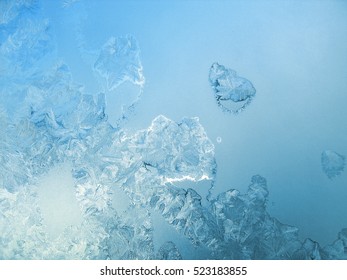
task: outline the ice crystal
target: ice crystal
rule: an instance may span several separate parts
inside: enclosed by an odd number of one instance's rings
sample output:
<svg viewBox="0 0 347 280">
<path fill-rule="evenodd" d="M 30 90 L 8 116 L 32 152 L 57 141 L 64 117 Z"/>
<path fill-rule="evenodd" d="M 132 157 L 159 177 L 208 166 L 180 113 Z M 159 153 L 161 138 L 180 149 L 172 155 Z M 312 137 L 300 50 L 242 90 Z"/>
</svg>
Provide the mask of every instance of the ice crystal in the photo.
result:
<svg viewBox="0 0 347 280">
<path fill-rule="evenodd" d="M 237 75 L 235 71 L 217 63 L 213 63 L 210 69 L 209 76 L 209 80 L 212 88 L 214 92 L 217 103 L 222 109 L 222 110 L 227 112 L 238 113 L 245 109 L 251 102 L 255 95 L 256 91 L 251 82 L 248 80 Z"/>
</svg>

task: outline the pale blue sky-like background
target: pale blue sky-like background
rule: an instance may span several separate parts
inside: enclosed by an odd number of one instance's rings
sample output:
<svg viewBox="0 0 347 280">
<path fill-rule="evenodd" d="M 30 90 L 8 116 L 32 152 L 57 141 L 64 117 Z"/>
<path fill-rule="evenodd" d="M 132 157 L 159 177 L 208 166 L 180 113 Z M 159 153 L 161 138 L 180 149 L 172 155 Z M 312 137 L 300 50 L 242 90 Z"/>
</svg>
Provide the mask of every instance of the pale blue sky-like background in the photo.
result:
<svg viewBox="0 0 347 280">
<path fill-rule="evenodd" d="M 302 238 L 310 237 L 324 245 L 333 242 L 341 228 L 347 227 L 347 171 L 331 180 L 322 172 L 320 157 L 323 150 L 330 149 L 347 156 L 347 1 L 80 1 L 63 8 L 61 1 L 43 1 L 44 13 L 50 20 L 58 57 L 70 66 L 74 80 L 84 85 L 87 92 L 97 94 L 100 89 L 92 69 L 96 54 L 109 38 L 132 34 L 140 45 L 143 70 L 146 81 L 141 99 L 127 125 L 129 129 L 146 128 L 157 115 L 162 114 L 176 121 L 186 117 L 198 116 L 209 137 L 215 144 L 218 169 L 215 195 L 230 188 L 235 188 L 245 192 L 252 176 L 258 173 L 267 179 L 270 193 L 269 212 L 283 223 L 298 227 Z M 213 92 L 208 82 L 208 70 L 214 61 L 237 71 L 239 75 L 250 80 L 257 91 L 255 98 L 245 111 L 237 115 L 223 113 L 214 100 Z M 166 236 L 157 236 L 158 241 L 170 236 L 175 239 L 174 230 L 168 227 Z M 205 195 L 208 185 L 202 184 L 193 188 Z M 217 144 L 216 137 L 222 137 L 222 142 Z"/>
</svg>

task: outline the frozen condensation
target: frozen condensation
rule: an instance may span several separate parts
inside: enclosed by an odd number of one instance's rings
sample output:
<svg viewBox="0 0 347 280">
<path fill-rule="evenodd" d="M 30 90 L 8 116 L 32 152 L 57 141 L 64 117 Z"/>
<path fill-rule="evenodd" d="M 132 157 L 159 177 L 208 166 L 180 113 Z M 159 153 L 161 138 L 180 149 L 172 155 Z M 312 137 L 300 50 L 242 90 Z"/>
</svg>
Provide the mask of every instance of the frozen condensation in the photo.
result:
<svg viewBox="0 0 347 280">
<path fill-rule="evenodd" d="M 0 109 L 0 259 L 179 259 L 184 258 L 172 240 L 155 247 L 153 237 L 154 225 L 151 213 L 156 210 L 169 225 L 196 247 L 205 250 L 213 259 L 347 259 L 347 230 L 343 229 L 332 244 L 323 248 L 318 243 L 311 240 L 299 241 L 297 228 L 283 224 L 267 212 L 268 194 L 266 179 L 258 175 L 253 176 L 246 193 L 231 189 L 214 197 L 210 195 L 204 204 L 198 191 L 177 186 L 182 181 L 208 181 L 213 185 L 216 178 L 215 148 L 198 118 L 185 118 L 178 123 L 162 115 L 155 117 L 147 128 L 132 133 L 121 127 L 114 128 L 109 122 L 106 110 L 105 94 L 89 94 L 84 92 L 83 86 L 75 83 L 67 65 L 60 63 L 49 71 L 31 73 L 29 64 L 35 64 L 46 48 L 45 40 L 36 40 L 38 34 L 46 39 L 45 34 L 16 23 L 19 12 L 27 14 L 27 7 L 37 1 L 1 1 L 1 59 L 8 63 L 4 66 L 12 73 L 16 72 L 15 80 L 11 75 L 0 77 L 3 86 Z M 137 44 L 130 36 L 122 39 L 112 39 L 105 45 L 95 66 L 96 71 L 106 78 L 111 89 L 126 80 L 140 85 L 144 82 L 139 62 Z M 60 165 L 65 167 L 69 198 L 76 203 L 81 215 L 77 222 L 62 221 L 55 235 L 49 234 L 47 208 L 42 206 L 44 197 L 53 197 L 56 190 L 45 191 L 47 179 Z M 255 92 L 250 83 L 216 63 L 210 76 L 220 103 L 224 100 L 249 102 Z M 117 193 L 123 193 L 129 201 L 122 210 L 116 210 L 114 198 Z M 331 152 L 323 154 L 339 163 L 341 157 Z M 341 170 L 329 162 L 329 170 Z M 17 48 L 8 49 L 10 39 Z"/>
<path fill-rule="evenodd" d="M 214 92 L 217 103 L 222 109 L 222 110 L 227 112 L 238 113 L 245 109 L 251 102 L 255 95 L 256 91 L 251 82 L 248 80 L 237 75 L 235 71 L 217 63 L 213 63 L 210 69 L 209 76 L 209 80 L 212 88 Z"/>
<path fill-rule="evenodd" d="M 324 172 L 328 177 L 330 179 L 331 179 L 341 174 L 344 169 L 345 165 L 345 157 L 335 152 L 330 150 L 325 150 L 327 151 L 322 152 L 321 159 L 322 168 Z"/>
<path fill-rule="evenodd" d="M 122 83 L 126 81 L 129 81 L 142 87 L 144 85 L 145 79 L 142 72 L 142 66 L 140 58 L 140 51 L 138 43 L 134 37 L 130 36 L 123 37 L 111 37 L 103 47 L 96 62 L 95 61 L 94 68 L 102 77 L 106 79 L 107 89 L 112 90 L 116 88 Z"/>
<path fill-rule="evenodd" d="M 108 114 L 110 123 L 115 127 L 119 127 L 124 120 L 133 112 L 136 105 L 139 100 L 142 93 L 145 80 L 143 73 L 143 69 L 140 58 L 140 49 L 137 40 L 132 36 L 128 35 L 123 37 L 111 37 L 102 48 L 98 57 L 94 65 L 95 72 L 99 75 L 103 90 L 106 94 L 106 101 L 108 105 L 106 109 Z"/>
<path fill-rule="evenodd" d="M 48 31 L 49 27 L 49 21 L 43 17 L 38 6 L 37 1 L 9 1 L 5 0 L 0 2 L 0 70 L 1 76 L 13 75 L 13 72 L 8 72 L 9 69 L 18 70 L 17 68 L 26 70 L 45 55 L 52 49 L 51 37 Z M 16 67 L 12 69 L 11 64 L 15 62 Z"/>
<path fill-rule="evenodd" d="M 160 260 L 182 260 L 182 258 L 181 254 L 176 246 L 173 242 L 169 241 L 167 242 L 165 242 L 160 248 L 157 254 L 156 258 Z"/>
<path fill-rule="evenodd" d="M 73 82 L 67 65 L 58 65 L 50 73 L 33 77 L 23 91 L 23 100 L 11 119 L 3 109 L 1 115 L 2 136 L 0 140 L 1 158 L 1 217 L 0 221 L 1 237 L 0 259 L 62 259 L 153 259 L 156 255 L 154 251 L 150 210 L 152 197 L 157 194 L 158 190 L 174 182 L 184 180 L 214 180 L 215 170 L 214 148 L 197 118 L 185 119 L 179 123 L 174 122 L 163 116 L 155 118 L 149 128 L 130 134 L 109 125 L 105 111 L 104 94 L 93 96 L 84 93 L 81 87 Z M 43 217 L 38 189 L 40 178 L 65 161 L 71 163 L 71 173 L 75 182 L 74 190 L 77 202 L 82 212 L 82 223 L 65 228 L 56 238 L 49 237 Z M 112 207 L 113 189 L 123 191 L 129 198 L 131 203 L 124 213 L 119 213 Z"/>
</svg>

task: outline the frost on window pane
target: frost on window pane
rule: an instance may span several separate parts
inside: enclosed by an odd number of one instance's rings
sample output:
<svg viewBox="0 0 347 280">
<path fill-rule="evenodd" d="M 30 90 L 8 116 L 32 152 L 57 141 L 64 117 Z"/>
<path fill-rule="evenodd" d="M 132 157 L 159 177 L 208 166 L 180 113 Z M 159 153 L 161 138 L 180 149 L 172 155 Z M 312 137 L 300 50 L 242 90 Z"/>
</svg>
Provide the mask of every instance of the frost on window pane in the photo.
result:
<svg viewBox="0 0 347 280">
<path fill-rule="evenodd" d="M 17 68 L 24 70 L 28 69 L 35 62 L 49 52 L 52 48 L 49 32 L 49 24 L 48 20 L 42 17 L 36 1 L 1 1 L 0 6 L 0 71 L 7 75 L 8 69 L 18 70 Z M 2 67 L 6 66 L 6 72 Z"/>
<path fill-rule="evenodd" d="M 140 59 L 140 50 L 137 42 L 135 38 L 131 36 L 127 36 L 123 37 L 111 37 L 101 50 L 98 58 L 94 65 L 94 69 L 106 80 L 107 90 L 113 90 L 122 83 L 126 81 L 130 81 L 136 85 L 143 86 L 145 81 L 142 71 L 142 65 Z"/>
<path fill-rule="evenodd" d="M 178 259 L 191 257 L 180 253 L 179 244 L 169 240 L 163 244 L 154 244 L 153 232 L 162 230 L 154 226 L 152 212 L 161 215 L 166 223 L 194 246 L 216 259 L 347 259 L 347 230 L 343 229 L 334 243 L 325 247 L 310 239 L 299 241 L 298 228 L 281 223 L 267 212 L 268 194 L 266 179 L 258 175 L 252 176 L 247 192 L 243 193 L 233 189 L 211 196 L 203 203 L 199 190 L 187 189 L 177 186 L 183 181 L 205 181 L 213 185 L 216 178 L 217 164 L 215 158 L 215 148 L 198 118 L 184 118 L 178 123 L 162 115 L 155 117 L 146 129 L 130 132 L 121 126 L 116 128 L 110 123 L 106 109 L 112 106 L 112 102 L 105 102 L 110 91 L 118 92 L 126 82 L 142 89 L 144 81 L 137 42 L 130 36 L 110 40 L 103 48 L 94 68 L 105 81 L 105 94 L 87 94 L 82 87 L 74 81 L 67 65 L 61 62 L 50 71 L 39 71 L 30 74 L 31 66 L 37 62 L 46 51 L 46 38 L 44 25 L 37 24 L 38 31 L 32 30 L 31 17 L 36 14 L 33 4 L 37 1 L 0 1 L 1 47 L 1 66 L 18 74 L 14 76 L 1 76 L 0 125 L 0 259 Z M 214 64 L 211 70 L 210 77 L 217 101 L 225 111 L 238 112 L 247 105 L 256 93 L 250 82 L 218 64 Z M 50 200 L 56 198 L 61 183 L 66 185 L 60 189 L 69 197 L 63 199 L 77 216 L 65 220 L 63 215 L 54 212 L 57 207 Z M 333 152 L 326 151 L 322 154 L 329 160 L 323 166 L 334 176 L 342 171 L 345 158 Z M 59 167 L 64 167 L 60 173 L 64 178 L 51 184 L 50 179 Z M 226 102 L 242 106 L 228 110 Z M 18 14 L 24 15 L 23 22 L 19 24 Z M 120 198 L 125 202 L 117 208 Z M 129 91 L 124 87 L 124 94 Z"/>
<path fill-rule="evenodd" d="M 300 249 L 295 253 L 294 258 L 294 259 L 313 260 L 319 260 L 324 259 L 324 255 L 325 253 L 324 251 L 319 244 L 319 243 L 308 238 L 303 243 Z"/>
<path fill-rule="evenodd" d="M 347 260 L 347 228 L 343 228 L 338 234 L 338 237 L 333 244 L 326 246 L 324 252 L 324 259 L 341 260 Z"/>
<path fill-rule="evenodd" d="M 170 241 L 167 242 L 165 242 L 159 249 L 156 258 L 160 260 L 182 260 L 182 257 L 179 251 L 174 243 Z"/>
<path fill-rule="evenodd" d="M 183 180 L 213 180 L 215 171 L 214 148 L 197 119 L 185 119 L 180 123 L 176 123 L 163 116 L 155 118 L 149 128 L 130 135 L 121 129 L 114 129 L 108 123 L 104 113 L 105 105 L 102 94 L 95 97 L 86 94 L 72 81 L 68 68 L 61 64 L 50 73 L 37 77 L 31 81 L 24 93 L 23 102 L 12 120 L 8 118 L 6 111 L 2 111 L 1 117 L 2 135 L 0 139 L 1 157 L 1 211 L 0 228 L 4 229 L 0 238 L 3 245 L 0 249 L 0 258 L 19 259 L 61 259 L 154 259 L 155 255 L 152 237 L 153 229 L 149 212 L 151 198 L 158 190 L 171 182 Z M 48 234 L 44 208 L 40 209 L 42 195 L 37 195 L 40 187 L 40 194 L 45 186 L 37 186 L 41 178 L 56 166 L 65 162 L 70 162 L 76 200 L 82 212 L 84 222 L 64 228 L 54 239 Z M 112 206 L 113 192 L 115 188 L 128 196 L 131 203 L 123 213 L 118 213 Z M 178 134 L 182 141 L 176 138 Z M 28 221 L 23 225 L 22 220 Z"/>
<path fill-rule="evenodd" d="M 330 179 L 331 179 L 341 174 L 344 169 L 345 165 L 345 157 L 335 152 L 330 150 L 325 150 L 327 151 L 322 152 L 321 159 L 322 168 L 324 172 L 328 177 Z"/>
<path fill-rule="evenodd" d="M 251 82 L 243 77 L 238 76 L 235 71 L 217 63 L 214 63 L 210 69 L 209 75 L 209 79 L 212 89 L 213 89 L 218 106 L 222 108 L 222 110 L 227 112 L 238 113 L 245 109 L 251 102 L 255 95 L 256 91 Z"/>
<path fill-rule="evenodd" d="M 114 127 L 119 126 L 123 119 L 126 119 L 133 111 L 135 106 L 140 98 L 145 81 L 142 64 L 140 58 L 140 49 L 135 38 L 131 36 L 127 36 L 123 37 L 111 37 L 102 48 L 98 57 L 94 65 L 95 72 L 99 75 L 101 83 L 106 94 L 106 101 L 108 105 L 106 109 L 110 122 Z"/>
</svg>

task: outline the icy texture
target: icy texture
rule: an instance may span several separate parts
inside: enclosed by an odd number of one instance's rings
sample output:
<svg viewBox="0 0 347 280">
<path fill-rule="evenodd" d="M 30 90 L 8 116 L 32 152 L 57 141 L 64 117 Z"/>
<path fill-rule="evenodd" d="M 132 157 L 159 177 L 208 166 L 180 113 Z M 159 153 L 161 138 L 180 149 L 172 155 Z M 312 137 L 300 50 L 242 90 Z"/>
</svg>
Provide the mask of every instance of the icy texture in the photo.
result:
<svg viewBox="0 0 347 280">
<path fill-rule="evenodd" d="M 209 195 L 205 205 L 197 191 L 176 186 L 178 182 L 207 180 L 214 184 L 217 168 L 213 146 L 198 118 L 185 118 L 180 122 L 175 122 L 163 116 L 156 116 L 148 128 L 131 133 L 121 127 L 115 128 L 109 123 L 106 113 L 105 94 L 87 94 L 82 87 L 73 81 L 68 67 L 63 62 L 44 74 L 33 70 L 44 53 L 49 50 L 45 29 L 36 16 L 37 25 L 29 24 L 36 12 L 36 1 L 1 1 L 1 47 L 1 66 L 9 72 L 0 77 L 2 84 L 0 104 L 0 259 L 182 259 L 177 246 L 168 240 L 155 252 L 153 237 L 153 226 L 151 212 L 156 211 L 161 214 L 167 223 L 196 247 L 201 247 L 215 259 L 347 259 L 347 230 L 343 228 L 334 244 L 323 248 L 309 238 L 302 243 L 298 238 L 298 229 L 281 223 L 267 213 L 268 188 L 265 178 L 258 175 L 253 176 L 247 192 L 243 194 L 233 188 L 214 197 Z M 40 204 L 39 183 L 42 178 L 57 166 L 67 163 L 71 166 L 66 172 L 71 172 L 75 197 L 83 218 L 81 223 L 66 227 L 56 238 L 49 236 Z M 111 39 L 101 52 L 95 68 L 106 79 L 110 90 L 127 80 L 142 87 L 143 79 L 137 44 L 131 36 L 121 39 Z M 218 101 L 249 102 L 256 92 L 248 81 L 236 77 L 235 73 L 216 64 L 211 71 L 211 77 Z M 114 193 L 123 192 L 130 200 L 126 209 L 118 212 L 113 206 Z M 328 157 L 339 161 L 335 154 L 328 153 Z"/>
<path fill-rule="evenodd" d="M 314 260 L 321 260 L 322 258 L 322 254 L 324 254 L 324 253 L 322 249 L 318 243 L 310 239 L 306 239 L 299 250 L 296 252 L 294 257 L 295 259 Z"/>
<path fill-rule="evenodd" d="M 252 182 L 248 189 L 247 194 L 241 196 L 237 190 L 231 190 L 221 194 L 217 198 L 211 205 L 211 210 L 214 214 L 223 235 L 223 254 L 224 258 L 269 259 L 286 259 L 290 258 L 300 245 L 297 234 L 297 229 L 287 225 L 283 225 L 275 219 L 269 216 L 266 210 L 266 205 L 268 193 L 267 187 L 265 179 L 258 175 L 252 177 Z"/>
<path fill-rule="evenodd" d="M 64 65 L 59 65 L 49 74 L 33 78 L 23 93 L 23 102 L 18 108 L 13 119 L 19 121 L 14 124 L 3 111 L 1 115 L 2 137 L 0 138 L 1 156 L 1 203 L 3 216 L 0 220 L 1 240 L 0 258 L 21 259 L 37 258 L 100 259 L 146 259 L 155 257 L 153 246 L 151 218 L 148 209 L 151 196 L 168 183 L 180 180 L 195 180 L 214 179 L 215 171 L 214 148 L 197 119 L 185 119 L 178 124 L 162 116 L 157 117 L 152 123 L 149 128 L 130 135 L 121 130 L 116 130 L 110 126 L 104 113 L 105 106 L 104 95 L 100 94 L 96 98 L 82 92 L 81 87 L 73 83 L 68 68 Z M 84 223 L 68 228 L 57 239 L 50 240 L 43 224 L 36 192 L 36 180 L 43 174 L 62 162 L 71 162 L 73 175 L 76 181 L 76 198 L 82 210 Z M 112 206 L 112 188 L 119 188 L 127 193 L 133 204 L 126 210 L 126 215 L 119 216 Z M 22 220 L 28 221 L 23 225 Z"/>
<path fill-rule="evenodd" d="M 110 123 L 115 127 L 120 127 L 133 111 L 142 94 L 145 79 L 143 74 L 141 61 L 140 58 L 140 49 L 138 43 L 134 37 L 128 35 L 128 36 L 116 38 L 112 36 L 102 48 L 98 57 L 94 65 L 94 69 L 100 79 L 103 90 L 106 94 L 107 107 Z"/>
<path fill-rule="evenodd" d="M 209 211 L 201 205 L 201 197 L 192 189 L 185 190 L 172 186 L 166 186 L 168 187 L 158 189 L 156 194 L 152 197 L 151 204 L 154 208 L 162 214 L 165 219 L 181 233 L 188 237 L 192 243 L 198 246 L 201 245 L 211 248 L 212 250 L 217 249 L 221 238 L 215 220 Z"/>
<path fill-rule="evenodd" d="M 43 57 L 46 53 L 50 51 L 52 47 L 50 41 L 50 37 L 48 32 L 49 24 L 47 19 L 42 18 L 36 0 L 28 1 L 15 1 L 5 0 L 0 2 L 0 73 L 8 75 L 11 73 L 5 73 L 12 67 L 6 67 L 15 61 L 16 67 L 22 69 L 26 69 L 39 59 Z"/>
<path fill-rule="evenodd" d="M 327 175 L 329 179 L 331 179 L 341 174 L 344 169 L 345 165 L 345 157 L 335 152 L 330 150 L 325 150 L 327 151 L 322 152 L 321 158 L 321 162 L 324 173 Z"/>
<path fill-rule="evenodd" d="M 97 60 L 95 63 L 94 68 L 100 75 L 106 79 L 108 90 L 113 90 L 122 83 L 126 81 L 130 81 L 135 84 L 143 87 L 145 80 L 142 71 L 142 66 L 139 55 L 140 51 L 138 44 L 135 38 L 130 36 L 116 38 L 112 36 L 103 47 Z"/>
<path fill-rule="evenodd" d="M 347 260 L 347 228 L 345 228 L 340 231 L 338 235 L 338 239 L 331 245 L 325 247 L 324 258 L 327 259 L 336 259 Z"/>
<path fill-rule="evenodd" d="M 245 109 L 251 102 L 255 95 L 256 91 L 251 82 L 248 80 L 237 75 L 235 71 L 227 68 L 215 62 L 210 69 L 209 76 L 209 80 L 211 85 L 214 92 L 217 103 L 222 109 L 222 110 L 227 112 L 238 113 Z"/>
<path fill-rule="evenodd" d="M 166 242 L 160 247 L 160 248 L 157 254 L 156 258 L 160 260 L 181 260 L 182 258 L 182 257 L 179 251 L 174 243 L 170 241 Z"/>
<path fill-rule="evenodd" d="M 24 95 L 23 93 L 27 88 L 27 84 L 37 71 L 37 63 L 42 61 L 53 48 L 51 40 L 51 35 L 49 31 L 49 21 L 43 16 L 36 0 L 21 0 L 17 1 L 5 0 L 0 2 L 0 96 L 0 109 L 7 112 L 10 119 L 13 113 L 18 109 L 16 104 L 22 104 Z"/>
</svg>

